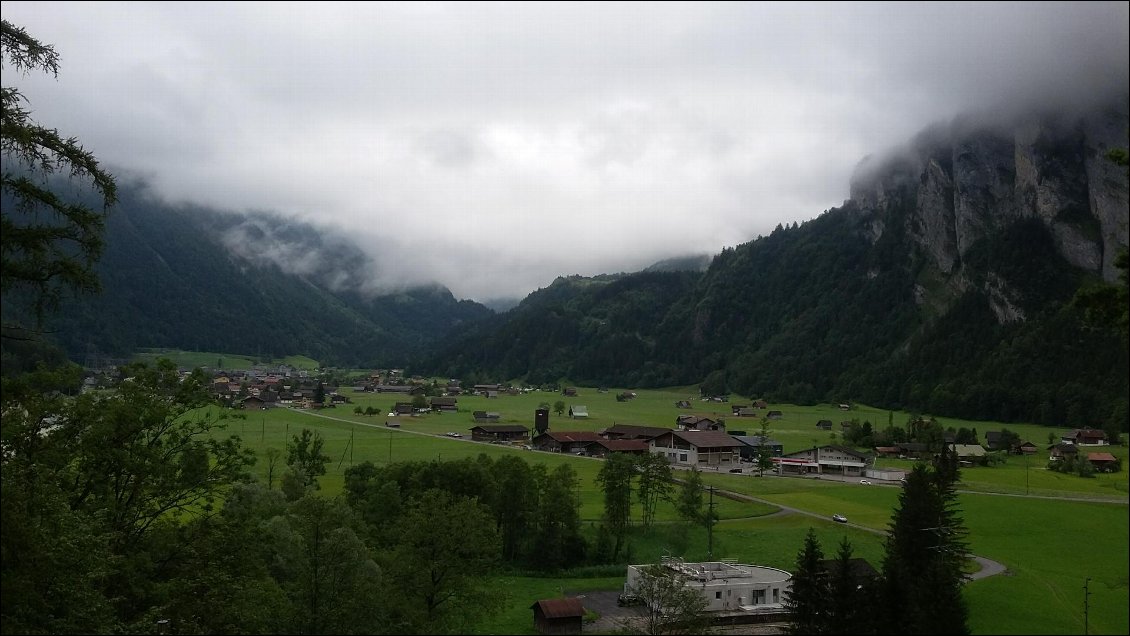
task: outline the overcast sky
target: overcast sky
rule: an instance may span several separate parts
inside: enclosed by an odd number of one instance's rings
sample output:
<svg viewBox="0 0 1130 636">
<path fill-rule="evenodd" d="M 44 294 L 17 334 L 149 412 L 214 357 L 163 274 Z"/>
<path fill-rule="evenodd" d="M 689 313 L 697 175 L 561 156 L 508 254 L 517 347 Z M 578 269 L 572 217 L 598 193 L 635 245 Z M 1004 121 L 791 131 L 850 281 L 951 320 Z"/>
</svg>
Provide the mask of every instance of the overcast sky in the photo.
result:
<svg viewBox="0 0 1130 636">
<path fill-rule="evenodd" d="M 170 201 L 192 201 L 235 211 L 271 210 L 345 230 L 373 253 L 380 284 L 437 280 L 462 299 L 522 296 L 561 275 L 632 271 L 673 255 L 719 251 L 768 233 L 779 223 L 802 222 L 844 202 L 851 172 L 862 157 L 898 144 L 929 124 L 994 104 L 1091 95 L 1128 86 L 1128 3 L 582 3 L 450 4 L 444 3 L 2 2 L 2 16 L 61 54 L 59 78 L 4 71 L 4 84 L 21 88 L 37 120 L 79 140 L 117 174 L 141 174 Z"/>
</svg>

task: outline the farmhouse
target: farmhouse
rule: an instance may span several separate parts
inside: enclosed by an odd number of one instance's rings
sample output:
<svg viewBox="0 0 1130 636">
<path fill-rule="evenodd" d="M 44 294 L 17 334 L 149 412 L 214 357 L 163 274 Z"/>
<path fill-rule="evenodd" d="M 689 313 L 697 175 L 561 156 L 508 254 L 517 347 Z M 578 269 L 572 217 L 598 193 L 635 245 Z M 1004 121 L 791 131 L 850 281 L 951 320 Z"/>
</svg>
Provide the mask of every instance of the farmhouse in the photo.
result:
<svg viewBox="0 0 1130 636">
<path fill-rule="evenodd" d="M 868 463 L 868 457 L 852 449 L 836 445 L 827 445 L 816 448 L 806 449 L 778 457 L 773 460 L 780 474 L 786 475 L 809 474 L 827 474 L 854 477 L 861 476 Z"/>
<path fill-rule="evenodd" d="M 670 431 L 671 429 L 638 425 L 624 424 L 617 424 L 607 428 L 600 434 L 605 438 L 610 440 L 629 439 L 649 440 L 659 436 Z"/>
<path fill-rule="evenodd" d="M 430 400 L 430 406 L 433 411 L 456 411 L 458 410 L 456 397 L 432 397 Z"/>
<path fill-rule="evenodd" d="M 1116 457 L 1110 453 L 1104 452 L 1088 452 L 1087 459 L 1097 472 L 1110 472 L 1114 470 L 1117 465 L 1118 461 Z"/>
<path fill-rule="evenodd" d="M 723 561 L 688 563 L 677 557 L 663 557 L 660 566 L 686 577 L 686 587 L 699 591 L 707 602 L 706 612 L 737 612 L 775 613 L 784 611 L 783 601 L 790 588 L 791 573 L 776 568 Z M 624 590 L 625 596 L 636 596 L 642 573 L 649 565 L 629 565 Z"/>
<path fill-rule="evenodd" d="M 827 419 L 822 419 L 817 422 L 816 427 L 820 429 L 825 431 L 829 431 L 832 429 L 833 425 L 832 421 Z"/>
<path fill-rule="evenodd" d="M 650 447 L 647 441 L 639 440 L 613 440 L 600 438 L 584 446 L 589 456 L 595 457 L 604 458 L 613 453 L 623 453 L 635 455 L 641 455 L 649 452 Z"/>
<path fill-rule="evenodd" d="M 663 455 L 673 464 L 685 466 L 712 467 L 716 468 L 723 467 L 728 468 L 738 461 L 740 448 L 745 445 L 731 436 L 722 432 L 714 431 L 668 431 L 650 441 L 650 452 Z"/>
<path fill-rule="evenodd" d="M 529 429 L 522 425 L 479 425 L 470 429 L 472 436 L 472 440 L 479 441 L 521 442 L 528 440 L 529 434 Z"/>
<path fill-rule="evenodd" d="M 473 417 L 476 422 L 487 422 L 498 421 L 500 418 L 500 414 L 496 412 L 490 412 L 478 410 L 473 411 Z"/>
<path fill-rule="evenodd" d="M 734 438 L 744 444 L 739 448 L 739 452 L 742 459 L 751 460 L 755 460 L 761 448 L 766 447 L 772 451 L 773 456 L 781 456 L 783 453 L 783 447 L 782 443 L 771 439 L 765 438 L 759 435 L 755 436 L 741 436 L 735 435 Z"/>
<path fill-rule="evenodd" d="M 1067 442 L 1070 437 L 1071 442 L 1077 445 L 1109 445 L 1105 431 L 1093 429 L 1076 429 L 1062 439 Z"/>
<path fill-rule="evenodd" d="M 676 419 L 676 426 L 682 430 L 697 430 L 701 431 L 714 430 L 724 430 L 725 424 L 708 417 L 692 415 L 679 415 Z"/>
<path fill-rule="evenodd" d="M 1078 452 L 1075 444 L 1061 442 L 1047 448 L 1050 452 L 1049 461 L 1057 461 L 1065 459 L 1074 459 Z"/>
<path fill-rule="evenodd" d="M 588 444 L 602 439 L 597 433 L 590 431 L 574 431 L 570 432 L 548 432 L 535 436 L 532 440 L 531 445 L 538 450 L 553 452 L 575 453 L 579 451 L 585 452 Z"/>
</svg>

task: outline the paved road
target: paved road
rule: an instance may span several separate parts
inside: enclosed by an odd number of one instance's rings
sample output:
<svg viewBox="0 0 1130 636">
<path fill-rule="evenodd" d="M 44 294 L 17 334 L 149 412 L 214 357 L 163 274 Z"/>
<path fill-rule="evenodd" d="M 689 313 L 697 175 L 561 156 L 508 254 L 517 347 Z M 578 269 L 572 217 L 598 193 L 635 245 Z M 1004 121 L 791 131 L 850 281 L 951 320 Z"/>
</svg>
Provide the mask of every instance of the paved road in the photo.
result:
<svg viewBox="0 0 1130 636">
<path fill-rule="evenodd" d="M 784 505 L 737 492 L 716 489 L 715 492 L 731 498 L 761 503 L 781 509 L 774 514 L 798 514 L 805 515 L 828 522 L 826 515 L 816 513 Z M 354 425 L 403 433 L 433 437 L 438 436 L 433 433 L 427 433 L 399 428 L 390 428 L 380 424 L 373 424 L 297 409 L 291 409 L 297 412 L 313 416 Z M 984 557 L 970 555 L 981 566 L 978 571 L 969 576 L 969 580 L 976 580 L 1003 573 L 1007 570 L 1004 565 Z M 877 534 L 885 534 L 885 530 L 880 530 L 848 522 L 846 525 Z M 482 443 L 472 441 L 466 438 L 455 438 L 443 437 L 455 441 L 462 441 L 470 443 Z M 615 606 L 616 594 L 612 595 L 613 606 Z"/>
</svg>

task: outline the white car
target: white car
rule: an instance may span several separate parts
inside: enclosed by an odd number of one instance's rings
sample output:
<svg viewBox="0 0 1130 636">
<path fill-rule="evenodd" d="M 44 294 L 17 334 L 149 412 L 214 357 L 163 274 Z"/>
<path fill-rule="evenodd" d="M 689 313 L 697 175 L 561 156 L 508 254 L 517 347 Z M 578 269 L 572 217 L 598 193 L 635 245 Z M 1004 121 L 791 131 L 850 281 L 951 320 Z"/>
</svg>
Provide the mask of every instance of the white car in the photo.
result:
<svg viewBox="0 0 1130 636">
<path fill-rule="evenodd" d="M 847 523 L 847 519 L 845 516 L 838 514 L 834 514 L 832 517 L 835 522 L 843 523 Z"/>
<path fill-rule="evenodd" d="M 454 432 L 447 432 L 446 435 L 453 438 L 458 438 L 462 437 L 460 433 Z"/>
<path fill-rule="evenodd" d="M 872 485 L 872 482 L 866 479 L 861 479 L 860 482 L 860 484 L 865 485 Z"/>
</svg>

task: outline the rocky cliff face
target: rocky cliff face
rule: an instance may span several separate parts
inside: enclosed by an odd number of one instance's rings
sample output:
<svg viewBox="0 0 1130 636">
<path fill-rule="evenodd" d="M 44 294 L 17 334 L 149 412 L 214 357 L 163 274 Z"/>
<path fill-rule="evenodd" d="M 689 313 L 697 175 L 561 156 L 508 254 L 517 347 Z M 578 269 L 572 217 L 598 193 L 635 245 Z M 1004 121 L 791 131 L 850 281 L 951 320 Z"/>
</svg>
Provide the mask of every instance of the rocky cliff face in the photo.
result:
<svg viewBox="0 0 1130 636">
<path fill-rule="evenodd" d="M 1050 115 L 1034 116 L 1007 126 L 984 123 L 971 117 L 960 118 L 947 125 L 934 127 L 918 135 L 909 145 L 882 158 L 862 161 L 851 183 L 851 196 L 868 229 L 866 236 L 875 243 L 898 223 L 933 270 L 934 281 L 954 295 L 975 285 L 987 293 L 1002 323 L 1024 317 L 1006 283 L 991 271 L 969 272 L 965 266 L 965 256 L 980 242 L 1021 219 L 1038 219 L 1048 230 L 1060 255 L 1070 264 L 1113 282 L 1118 271 L 1112 266 L 1118 251 L 1128 245 L 1128 182 L 1126 170 L 1105 158 L 1110 148 L 1126 147 L 1128 118 L 1125 100 L 1120 106 L 1093 111 L 1081 116 Z M 924 296 L 922 303 L 937 304 L 938 299 Z"/>
</svg>

